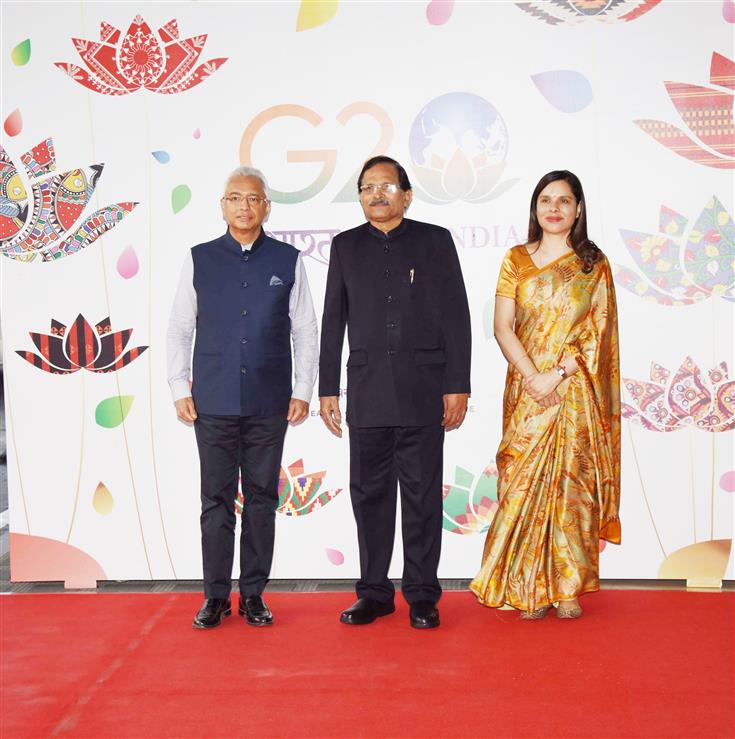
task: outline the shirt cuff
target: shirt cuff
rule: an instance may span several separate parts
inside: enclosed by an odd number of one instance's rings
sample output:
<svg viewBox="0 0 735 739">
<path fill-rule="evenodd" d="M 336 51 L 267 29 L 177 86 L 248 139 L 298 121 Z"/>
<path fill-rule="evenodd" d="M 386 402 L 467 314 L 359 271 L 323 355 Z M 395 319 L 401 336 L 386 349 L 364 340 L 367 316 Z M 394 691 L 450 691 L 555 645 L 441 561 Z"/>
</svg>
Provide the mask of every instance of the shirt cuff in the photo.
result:
<svg viewBox="0 0 735 739">
<path fill-rule="evenodd" d="M 292 398 L 310 403 L 313 390 L 312 386 L 305 382 L 295 382 L 291 396 Z"/>
<path fill-rule="evenodd" d="M 460 381 L 456 381 L 454 382 L 450 382 L 445 384 L 443 388 L 443 394 L 466 394 L 471 395 L 471 391 L 469 383 Z"/>
<path fill-rule="evenodd" d="M 183 398 L 192 396 L 190 385 L 188 380 L 180 379 L 170 380 L 169 384 L 174 402 Z"/>
</svg>

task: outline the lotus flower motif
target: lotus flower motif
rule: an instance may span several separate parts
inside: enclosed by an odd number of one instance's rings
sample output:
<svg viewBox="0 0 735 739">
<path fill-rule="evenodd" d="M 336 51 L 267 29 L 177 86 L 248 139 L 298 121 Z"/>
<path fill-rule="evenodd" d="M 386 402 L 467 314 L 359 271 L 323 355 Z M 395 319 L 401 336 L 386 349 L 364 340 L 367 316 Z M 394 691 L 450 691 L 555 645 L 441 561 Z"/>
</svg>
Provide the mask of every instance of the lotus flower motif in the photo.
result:
<svg viewBox="0 0 735 739">
<path fill-rule="evenodd" d="M 621 234 L 628 250 L 645 277 L 626 267 L 615 265 L 614 270 L 616 282 L 635 294 L 663 305 L 688 305 L 705 300 L 713 296 L 719 296 L 731 302 L 735 300 L 735 225 L 731 216 L 717 198 L 713 197 L 704 207 L 697 220 L 687 234 L 687 218 L 664 206 L 660 209 L 659 235 L 622 230 Z"/>
<path fill-rule="evenodd" d="M 74 38 L 73 43 L 89 72 L 74 64 L 59 62 L 54 63 L 83 86 L 95 92 L 108 95 L 125 95 L 142 88 L 163 94 L 173 94 L 185 91 L 199 84 L 223 65 L 227 58 L 212 59 L 194 68 L 203 50 L 207 36 L 201 35 L 186 39 L 180 39 L 177 21 L 173 19 L 157 31 L 157 38 L 141 16 L 137 15 L 124 36 L 120 30 L 105 22 L 100 23 L 100 43 Z"/>
<path fill-rule="evenodd" d="M 735 123 L 733 119 L 733 93 L 724 89 L 735 90 L 735 62 L 715 52 L 711 57 L 710 82 L 718 87 L 706 87 L 676 82 L 664 82 L 671 100 L 692 135 L 688 134 L 672 124 L 656 120 L 635 120 L 638 126 L 664 146 L 679 155 L 696 163 L 715 168 L 728 169 L 735 168 Z"/>
<path fill-rule="evenodd" d="M 497 496 L 497 479 L 498 473 L 496 465 L 492 464 L 483 470 L 476 483 L 473 474 L 459 467 L 455 467 L 455 483 L 443 486 L 443 528 L 453 533 L 469 535 L 483 533 L 488 529 L 498 507 Z"/>
<path fill-rule="evenodd" d="M 337 496 L 343 489 L 319 492 L 327 471 L 305 474 L 303 460 L 300 459 L 288 466 L 288 475 L 283 468 L 280 469 L 278 490 L 279 496 L 277 512 L 287 516 L 301 516 L 309 514 L 323 507 Z M 244 498 L 241 485 L 235 502 L 235 509 L 238 514 L 242 513 Z"/>
<path fill-rule="evenodd" d="M 123 352 L 132 334 L 132 328 L 113 333 L 109 318 L 104 319 L 93 328 L 80 313 L 68 331 L 64 324 L 52 319 L 51 324 L 51 331 L 49 335 L 30 332 L 30 336 L 41 356 L 29 351 L 15 351 L 24 359 L 39 369 L 54 374 L 70 374 L 83 369 L 96 373 L 105 373 L 121 369 L 141 355 L 148 347 L 142 346 Z"/>
<path fill-rule="evenodd" d="M 96 211 L 85 219 L 73 233 L 68 232 L 80 218 L 93 193 L 103 169 L 102 164 L 92 165 L 86 170 L 76 169 L 57 175 L 50 175 L 56 168 L 56 162 L 53 141 L 49 138 L 22 155 L 21 160 L 26 174 L 32 181 L 31 189 L 32 195 L 30 209 L 28 194 L 18 170 L 2 147 L 0 147 L 0 254 L 28 263 L 38 255 L 46 262 L 72 255 L 94 242 L 107 231 L 114 227 L 136 207 L 137 203 L 125 202 L 109 205 Z"/>
<path fill-rule="evenodd" d="M 604 0 L 516 0 L 515 4 L 521 9 L 550 25 L 557 25 L 567 23 L 579 23 L 591 18 L 605 22 L 628 21 L 634 20 L 654 8 L 662 0 Z"/>
<path fill-rule="evenodd" d="M 689 426 L 710 432 L 723 432 L 735 428 L 735 381 L 729 379 L 727 363 L 722 362 L 708 372 L 707 381 L 691 357 L 687 357 L 672 377 L 670 371 L 655 363 L 651 365 L 650 382 L 624 378 L 624 385 L 634 405 L 623 403 L 621 409 L 622 416 L 641 425 L 650 431 L 663 432 L 676 431 Z"/>
</svg>

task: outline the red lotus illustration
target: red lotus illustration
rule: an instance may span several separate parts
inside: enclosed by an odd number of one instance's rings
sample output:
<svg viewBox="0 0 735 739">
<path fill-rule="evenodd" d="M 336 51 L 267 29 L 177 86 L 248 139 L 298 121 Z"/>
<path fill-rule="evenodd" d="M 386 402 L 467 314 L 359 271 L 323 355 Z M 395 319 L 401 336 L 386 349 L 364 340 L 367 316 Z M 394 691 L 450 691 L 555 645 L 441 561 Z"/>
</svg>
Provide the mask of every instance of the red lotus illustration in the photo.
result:
<svg viewBox="0 0 735 739">
<path fill-rule="evenodd" d="M 75 254 L 95 241 L 107 231 L 119 224 L 138 204 L 133 202 L 123 202 L 109 205 L 96 211 L 82 221 L 76 230 L 70 233 L 70 229 L 79 221 L 94 191 L 103 170 L 103 164 L 95 164 L 86 169 L 77 168 L 61 174 L 53 175 L 56 165 L 53 141 L 49 138 L 35 146 L 20 157 L 27 176 L 31 181 L 32 196 L 29 209 L 29 197 L 18 170 L 5 151 L 0 146 L 0 254 L 26 263 L 40 255 L 44 261 L 51 261 Z"/>
<path fill-rule="evenodd" d="M 67 332 L 67 326 L 55 320 L 51 320 L 51 334 L 43 334 L 30 332 L 30 336 L 41 356 L 29 351 L 15 351 L 24 359 L 39 369 L 54 374 L 70 374 L 83 369 L 97 373 L 105 373 L 121 369 L 141 355 L 149 347 L 141 345 L 122 354 L 132 335 L 132 328 L 112 333 L 110 318 L 105 318 L 93 328 L 80 313 Z"/>
<path fill-rule="evenodd" d="M 89 72 L 72 63 L 56 62 L 56 66 L 64 71 L 76 81 L 92 91 L 108 95 L 126 95 L 142 88 L 161 94 L 173 94 L 185 91 L 199 84 L 216 71 L 228 59 L 224 58 L 211 59 L 194 68 L 203 50 L 207 36 L 200 35 L 187 39 L 180 39 L 177 21 L 173 19 L 159 29 L 156 36 L 141 16 L 137 14 L 124 36 L 120 30 L 105 22 L 100 23 L 100 43 L 76 38 L 72 39 L 76 49 Z"/>
<path fill-rule="evenodd" d="M 621 415 L 651 431 L 662 432 L 676 431 L 687 427 L 691 427 L 710 432 L 723 432 L 735 428 L 735 380 L 730 380 L 726 363 L 722 362 L 708 372 L 708 382 L 703 378 L 701 370 L 691 357 L 687 357 L 675 374 L 654 362 L 651 367 L 650 382 L 624 378 L 624 385 L 635 406 L 623 403 L 621 407 Z"/>
<path fill-rule="evenodd" d="M 676 82 L 664 82 L 672 102 L 692 135 L 667 122 L 655 120 L 635 120 L 636 125 L 664 146 L 680 156 L 705 166 L 727 169 L 735 168 L 735 145 L 733 111 L 733 93 L 721 88 L 735 89 L 735 62 L 715 52 L 711 57 L 710 82 L 718 87 L 706 87 Z"/>
</svg>

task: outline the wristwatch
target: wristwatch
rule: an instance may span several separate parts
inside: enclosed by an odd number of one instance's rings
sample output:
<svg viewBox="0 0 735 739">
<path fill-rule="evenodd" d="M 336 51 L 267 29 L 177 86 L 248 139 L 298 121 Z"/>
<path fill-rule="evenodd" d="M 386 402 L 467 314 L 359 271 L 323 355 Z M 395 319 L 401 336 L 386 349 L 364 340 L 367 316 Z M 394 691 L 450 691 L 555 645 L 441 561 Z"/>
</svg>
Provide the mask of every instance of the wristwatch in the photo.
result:
<svg viewBox="0 0 735 739">
<path fill-rule="evenodd" d="M 559 375 L 562 379 L 566 379 L 567 375 L 567 373 L 565 369 L 562 365 L 560 365 L 555 368 L 555 370 Z"/>
</svg>

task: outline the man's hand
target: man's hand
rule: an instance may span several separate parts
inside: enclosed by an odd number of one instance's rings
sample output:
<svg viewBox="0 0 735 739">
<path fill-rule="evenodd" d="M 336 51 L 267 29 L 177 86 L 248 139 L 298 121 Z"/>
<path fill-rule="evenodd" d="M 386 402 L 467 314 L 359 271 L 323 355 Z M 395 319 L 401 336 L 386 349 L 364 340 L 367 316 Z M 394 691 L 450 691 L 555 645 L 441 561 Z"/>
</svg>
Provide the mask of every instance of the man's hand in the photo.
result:
<svg viewBox="0 0 735 739">
<path fill-rule="evenodd" d="M 198 418 L 194 403 L 193 398 L 190 396 L 175 401 L 175 406 L 178 418 L 185 423 L 191 424 Z"/>
<path fill-rule="evenodd" d="M 309 410 L 309 406 L 307 402 L 296 398 L 291 398 L 289 404 L 287 419 L 292 425 L 297 425 L 303 421 L 307 417 Z"/>
<path fill-rule="evenodd" d="M 459 428 L 463 422 L 466 415 L 469 395 L 468 393 L 459 393 L 455 394 L 447 394 L 443 395 L 444 412 L 442 421 L 445 431 L 450 431 Z"/>
<path fill-rule="evenodd" d="M 320 398 L 320 414 L 329 431 L 338 437 L 342 438 L 342 431 L 341 426 L 342 418 L 339 406 L 339 396 L 326 396 Z"/>
<path fill-rule="evenodd" d="M 533 400 L 540 402 L 548 396 L 555 392 L 562 379 L 556 370 L 551 369 L 531 376 L 524 384 L 525 389 Z"/>
</svg>

